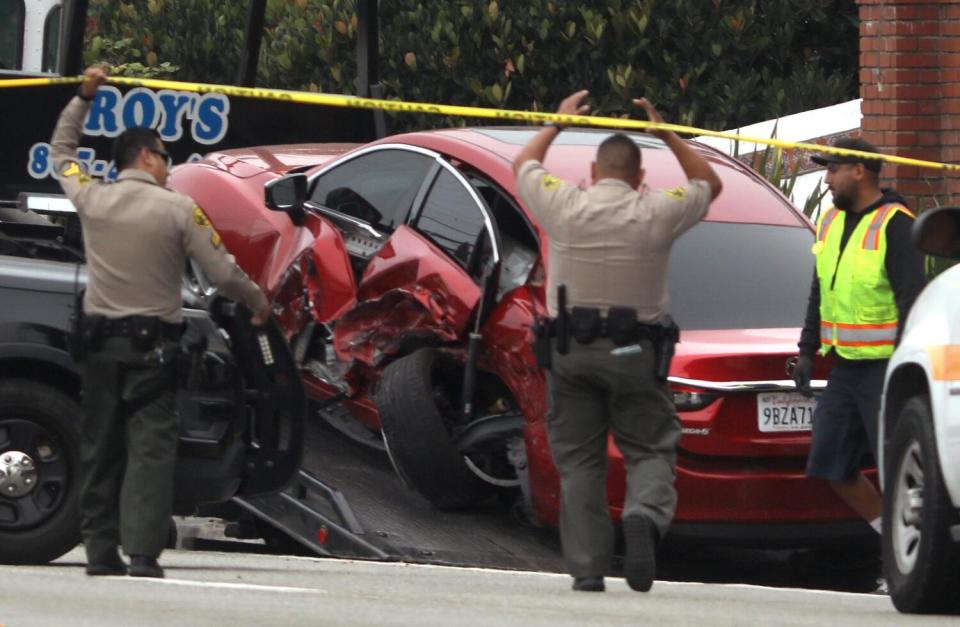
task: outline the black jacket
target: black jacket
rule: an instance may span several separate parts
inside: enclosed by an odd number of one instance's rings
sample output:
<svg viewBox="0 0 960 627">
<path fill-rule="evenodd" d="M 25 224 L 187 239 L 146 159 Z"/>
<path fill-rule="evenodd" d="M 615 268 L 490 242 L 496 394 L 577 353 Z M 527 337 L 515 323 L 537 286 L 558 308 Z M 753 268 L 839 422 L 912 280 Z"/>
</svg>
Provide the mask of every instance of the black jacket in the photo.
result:
<svg viewBox="0 0 960 627">
<path fill-rule="evenodd" d="M 911 307 L 926 283 L 924 255 L 913 246 L 910 240 L 911 230 L 914 220 L 900 211 L 889 221 L 886 228 L 887 247 L 885 267 L 898 309 L 898 324 L 897 343 L 899 341 L 903 326 Z M 820 285 L 815 269 L 814 270 L 806 316 L 798 345 L 801 354 L 812 355 L 820 348 Z M 893 202 L 906 205 L 905 199 L 893 189 L 884 189 L 880 199 L 860 213 L 846 212 L 840 248 L 840 260 L 852 233 L 860 222 L 883 205 Z"/>
</svg>

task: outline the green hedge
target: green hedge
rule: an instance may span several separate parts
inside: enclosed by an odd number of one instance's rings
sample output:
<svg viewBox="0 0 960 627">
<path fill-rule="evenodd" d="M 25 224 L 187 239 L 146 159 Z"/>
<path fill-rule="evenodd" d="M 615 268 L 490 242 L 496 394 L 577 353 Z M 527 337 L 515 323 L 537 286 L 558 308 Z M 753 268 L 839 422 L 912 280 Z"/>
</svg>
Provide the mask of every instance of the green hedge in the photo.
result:
<svg viewBox="0 0 960 627">
<path fill-rule="evenodd" d="M 113 0 L 90 0 L 89 4 L 84 57 L 87 63 L 103 62 L 120 67 L 121 73 L 152 76 L 159 75 L 189 81 L 232 82 L 235 77 L 244 39 L 245 1 L 222 2 L 215 0 L 152 0 L 128 2 Z"/>
<path fill-rule="evenodd" d="M 858 38 L 855 0 L 598 0 L 590 3 L 559 0 L 455 0 L 424 3 L 411 0 L 381 0 L 381 75 L 387 98 L 522 109 L 552 110 L 563 96 L 578 88 L 590 89 L 596 112 L 613 115 L 630 113 L 630 98 L 643 94 L 651 99 L 669 120 L 718 130 L 857 98 Z M 169 62 L 179 67 L 174 76 L 185 80 L 230 81 L 236 72 L 246 2 L 223 3 L 212 0 L 149 0 L 145 3 L 91 0 L 99 37 L 113 41 L 129 36 L 142 45 L 140 59 Z M 258 80 L 263 86 L 355 93 L 356 0 L 270 0 Z M 405 115 L 393 119 L 393 129 L 449 125 L 446 119 Z"/>
</svg>

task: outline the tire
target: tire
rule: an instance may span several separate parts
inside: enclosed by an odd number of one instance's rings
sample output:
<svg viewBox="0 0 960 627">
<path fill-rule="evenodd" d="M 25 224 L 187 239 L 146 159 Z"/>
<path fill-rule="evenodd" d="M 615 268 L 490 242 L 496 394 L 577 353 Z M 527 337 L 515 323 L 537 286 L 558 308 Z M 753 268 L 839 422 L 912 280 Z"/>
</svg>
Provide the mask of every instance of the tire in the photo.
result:
<svg viewBox="0 0 960 627">
<path fill-rule="evenodd" d="M 459 388 L 454 375 L 459 371 L 434 349 L 421 349 L 388 365 L 378 385 L 375 400 L 379 412 L 384 441 L 393 466 L 404 483 L 427 499 L 436 509 L 453 510 L 468 507 L 488 495 L 491 489 L 469 469 L 451 437 L 453 404 L 445 400 Z"/>
<path fill-rule="evenodd" d="M 899 611 L 907 613 L 957 613 L 960 607 L 957 589 L 960 584 L 957 565 L 960 552 L 950 537 L 950 527 L 959 521 L 946 491 L 935 440 L 934 428 L 928 401 L 920 396 L 908 400 L 899 415 L 893 437 L 887 448 L 886 463 L 887 488 L 884 497 L 883 526 L 883 545 L 884 573 L 893 603 Z"/>
<path fill-rule="evenodd" d="M 75 401 L 60 391 L 48 385 L 25 379 L 0 380 L 0 469 L 8 453 L 11 460 L 21 453 L 29 456 L 36 470 L 31 489 L 14 497 L 4 494 L 0 495 L 0 563 L 15 564 L 43 564 L 58 558 L 76 546 L 80 539 L 80 521 L 78 501 L 79 441 L 80 407 Z M 9 490 L 12 484 L 8 475 L 6 485 L 0 478 L 1 493 Z"/>
</svg>

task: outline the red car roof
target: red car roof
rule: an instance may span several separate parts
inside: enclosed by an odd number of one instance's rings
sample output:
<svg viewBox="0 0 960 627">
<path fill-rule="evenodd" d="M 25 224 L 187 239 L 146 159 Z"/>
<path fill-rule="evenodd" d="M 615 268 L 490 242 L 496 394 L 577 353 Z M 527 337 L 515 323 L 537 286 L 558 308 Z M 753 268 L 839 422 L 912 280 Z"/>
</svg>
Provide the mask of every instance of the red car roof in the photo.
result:
<svg viewBox="0 0 960 627">
<path fill-rule="evenodd" d="M 706 219 L 714 221 L 799 226 L 809 226 L 809 222 L 777 189 L 746 165 L 708 146 L 691 142 L 694 149 L 711 162 L 723 182 L 723 192 L 712 204 Z M 516 195 L 512 165 L 513 159 L 538 129 L 522 127 L 479 127 L 404 134 L 383 139 L 378 143 L 408 143 L 432 149 L 473 165 L 484 164 L 477 169 L 496 179 L 497 183 Z M 572 184 L 586 186 L 590 184 L 590 166 L 599 145 L 612 131 L 598 129 L 569 129 L 561 133 L 548 152 L 544 167 Z M 670 188 L 683 184 L 687 180 L 678 162 L 661 141 L 648 134 L 626 133 L 636 141 L 641 149 L 645 174 L 644 183 L 653 189 Z"/>
<path fill-rule="evenodd" d="M 484 174 L 515 196 L 517 192 L 511 162 L 537 129 L 525 127 L 476 127 L 408 133 L 377 140 L 374 144 L 409 144 L 436 151 Z M 706 219 L 713 221 L 811 227 L 810 223 L 777 189 L 746 165 L 709 147 L 691 141 L 693 148 L 710 161 L 724 184 L 723 192 L 712 204 Z M 295 169 L 317 168 L 352 149 L 366 146 L 355 144 L 294 144 L 229 150 L 210 154 L 205 160 L 242 178 L 267 170 L 279 174 Z M 590 165 L 600 144 L 611 132 L 599 129 L 569 129 L 562 132 L 548 151 L 545 167 L 572 184 L 586 186 L 590 184 Z M 661 141 L 648 134 L 626 133 L 637 142 L 642 151 L 645 174 L 644 183 L 653 189 L 670 188 L 684 183 L 686 179 L 678 162 Z"/>
</svg>

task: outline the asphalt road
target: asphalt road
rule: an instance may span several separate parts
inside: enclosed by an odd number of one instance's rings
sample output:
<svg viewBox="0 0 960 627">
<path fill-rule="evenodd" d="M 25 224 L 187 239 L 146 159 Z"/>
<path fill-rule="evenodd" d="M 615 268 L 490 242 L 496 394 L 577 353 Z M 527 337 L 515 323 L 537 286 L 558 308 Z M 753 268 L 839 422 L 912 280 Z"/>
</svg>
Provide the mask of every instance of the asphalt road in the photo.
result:
<svg viewBox="0 0 960 627">
<path fill-rule="evenodd" d="M 167 551 L 163 557 L 168 579 L 87 578 L 82 571 L 83 553 L 76 549 L 53 564 L 42 566 L 0 566 L 0 624 L 5 627 L 115 625 L 447 625 L 601 625 L 636 624 L 721 626 L 726 625 L 897 625 L 955 624 L 954 619 L 943 617 L 907 617 L 897 614 L 886 596 L 741 585 L 657 581 L 651 594 L 632 593 L 621 579 L 608 579 L 607 593 L 572 593 L 568 576 L 557 574 L 219 552 Z"/>
</svg>

